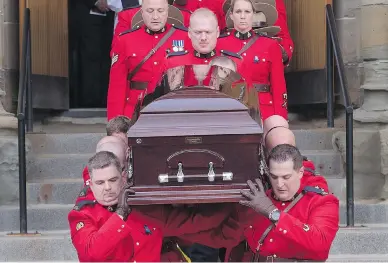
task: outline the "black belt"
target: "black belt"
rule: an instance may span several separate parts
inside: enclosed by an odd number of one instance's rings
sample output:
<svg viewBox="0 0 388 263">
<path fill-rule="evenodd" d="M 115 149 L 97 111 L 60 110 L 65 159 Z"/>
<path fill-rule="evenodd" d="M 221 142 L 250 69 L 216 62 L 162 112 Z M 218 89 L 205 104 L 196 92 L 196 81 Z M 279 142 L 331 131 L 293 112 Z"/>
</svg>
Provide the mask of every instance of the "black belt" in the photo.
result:
<svg viewBox="0 0 388 263">
<path fill-rule="evenodd" d="M 298 259 L 294 259 L 280 258 L 275 255 L 269 256 L 261 256 L 260 254 L 258 261 L 259 262 L 326 262 L 324 261 L 310 260 Z"/>
<path fill-rule="evenodd" d="M 148 85 L 148 82 L 141 82 L 135 81 L 131 81 L 130 84 L 130 88 L 133 90 L 146 90 Z"/>
<path fill-rule="evenodd" d="M 253 86 L 256 90 L 258 92 L 270 92 L 270 85 L 268 84 L 254 83 Z"/>
</svg>

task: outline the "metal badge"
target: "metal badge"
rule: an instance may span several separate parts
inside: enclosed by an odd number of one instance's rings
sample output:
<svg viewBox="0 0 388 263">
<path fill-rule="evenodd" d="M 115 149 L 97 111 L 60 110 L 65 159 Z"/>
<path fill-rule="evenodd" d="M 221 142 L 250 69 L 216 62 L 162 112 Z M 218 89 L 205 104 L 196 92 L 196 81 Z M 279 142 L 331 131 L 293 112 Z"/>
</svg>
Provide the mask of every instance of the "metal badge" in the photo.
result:
<svg viewBox="0 0 388 263">
<path fill-rule="evenodd" d="M 255 64 L 259 63 L 260 60 L 258 56 L 254 56 L 254 62 Z"/>
<path fill-rule="evenodd" d="M 80 229 L 84 227 L 84 223 L 83 222 L 79 222 L 78 224 L 77 222 L 76 229 L 78 231 Z"/>
</svg>

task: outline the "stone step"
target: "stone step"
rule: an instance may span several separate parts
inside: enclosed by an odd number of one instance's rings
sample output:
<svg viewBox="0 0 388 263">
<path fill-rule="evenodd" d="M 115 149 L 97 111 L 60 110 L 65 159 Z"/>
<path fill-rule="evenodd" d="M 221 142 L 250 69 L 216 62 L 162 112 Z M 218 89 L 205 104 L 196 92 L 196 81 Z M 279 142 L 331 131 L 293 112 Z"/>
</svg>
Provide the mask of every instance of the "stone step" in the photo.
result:
<svg viewBox="0 0 388 263">
<path fill-rule="evenodd" d="M 301 150 L 326 150 L 333 149 L 332 140 L 332 135 L 340 129 L 334 128 L 322 128 L 320 129 L 311 129 L 305 130 L 293 129 L 293 133 L 295 134 L 296 142 L 297 147 Z"/>
<path fill-rule="evenodd" d="M 75 133 L 53 134 L 38 134 L 27 134 L 27 137 L 31 144 L 33 154 L 71 154 L 94 153 L 95 151 L 97 142 L 104 136 L 107 134 L 103 133 Z"/>
<path fill-rule="evenodd" d="M 77 178 L 58 178 L 39 180 L 31 181 L 27 183 L 27 196 L 29 204 L 71 204 L 75 201 L 81 190 L 83 185 L 83 181 L 81 175 Z M 329 185 L 339 185 L 339 188 L 330 189 L 330 191 L 337 195 L 343 201 L 343 195 L 344 191 L 342 185 L 344 185 L 344 179 L 340 179 L 341 185 L 338 182 L 337 178 L 333 178 L 327 177 Z M 330 181 L 334 180 L 334 182 Z"/>
<path fill-rule="evenodd" d="M 69 228 L 67 218 L 68 213 L 74 208 L 74 204 L 37 204 L 33 205 L 28 205 L 27 210 L 27 227 L 29 232 L 54 230 L 64 230 Z M 0 231 L 19 231 L 20 224 L 19 219 L 19 206 L 0 206 Z"/>
<path fill-rule="evenodd" d="M 49 154 L 29 155 L 27 162 L 27 180 L 33 180 L 49 178 L 81 178 L 82 172 L 88 160 L 92 155 L 92 153 L 81 153 L 83 154 L 74 153 L 72 154 Z M 305 150 L 301 152 L 316 164 L 316 171 L 321 174 L 327 176 L 342 174 L 341 161 L 340 155 L 333 150 Z"/>
<path fill-rule="evenodd" d="M 365 227 L 345 228 L 341 228 L 336 237 L 333 243 L 330 253 L 339 255 L 344 254 L 351 254 L 355 255 L 360 254 L 388 254 L 388 247 L 386 244 L 386 240 L 388 240 L 388 224 L 374 225 L 370 225 Z"/>
<path fill-rule="evenodd" d="M 49 261 L 54 262 L 73 261 L 78 261 L 77 255 L 70 238 L 69 232 L 67 231 L 52 231 L 41 233 L 41 235 L 31 236 L 10 236 L 8 232 L 0 233 L 0 261 Z"/>
<path fill-rule="evenodd" d="M 324 175 L 322 176 L 332 177 L 341 174 L 343 172 L 341 160 L 341 155 L 333 150 L 301 150 L 301 153 L 309 159 L 314 162 L 317 174 Z"/>
<path fill-rule="evenodd" d="M 28 229 L 32 231 L 39 230 L 39 231 L 46 230 L 62 230 L 68 228 L 67 215 L 74 205 L 73 197 L 68 204 L 33 204 L 32 202 L 28 202 Z M 377 203 L 361 202 L 359 201 L 355 203 L 355 223 L 364 225 L 373 224 L 383 224 L 388 222 L 388 202 Z M 0 231 L 14 231 L 19 229 L 19 206 L 0 206 Z M 346 224 L 346 204 L 341 201 L 340 212 L 340 220 L 341 224 Z M 73 193 L 78 194 L 79 190 Z"/>
<path fill-rule="evenodd" d="M 37 133 L 27 134 L 27 137 L 31 143 L 32 147 L 32 153 L 37 154 L 65 154 L 69 153 L 73 154 L 92 153 L 95 151 L 95 147 L 99 139 L 100 139 L 106 134 L 101 132 L 100 128 L 96 129 L 97 132 L 93 132 L 94 128 L 90 128 L 89 132 L 81 133 L 70 133 L 66 132 L 58 134 L 59 133 Z M 301 150 L 326 150 L 333 149 L 332 144 L 332 134 L 339 129 L 324 128 L 326 129 L 300 130 L 293 130 L 296 138 L 296 143 Z M 67 129 L 61 128 L 65 131 Z"/>
<path fill-rule="evenodd" d="M 93 154 L 89 153 L 87 154 L 43 154 L 39 155 L 29 156 L 27 162 L 27 180 L 33 180 L 49 178 L 82 178 L 82 172 L 89 159 Z"/>
<path fill-rule="evenodd" d="M 344 262 L 387 262 L 388 256 L 388 254 L 361 254 L 357 255 L 351 254 L 346 254 L 336 255 L 331 254 L 326 262 L 339 262 L 337 263 Z"/>
<path fill-rule="evenodd" d="M 69 235 L 69 231 L 43 231 L 40 235 L 27 237 L 25 236 L 12 236 L 6 235 L 10 232 L 0 233 L 0 261 L 7 261 L 77 261 L 77 256 Z M 388 236 L 388 226 L 380 227 L 366 227 L 362 229 L 340 229 L 334 242 L 331 249 L 328 262 L 386 262 L 388 254 L 388 248 L 385 241 Z"/>
</svg>

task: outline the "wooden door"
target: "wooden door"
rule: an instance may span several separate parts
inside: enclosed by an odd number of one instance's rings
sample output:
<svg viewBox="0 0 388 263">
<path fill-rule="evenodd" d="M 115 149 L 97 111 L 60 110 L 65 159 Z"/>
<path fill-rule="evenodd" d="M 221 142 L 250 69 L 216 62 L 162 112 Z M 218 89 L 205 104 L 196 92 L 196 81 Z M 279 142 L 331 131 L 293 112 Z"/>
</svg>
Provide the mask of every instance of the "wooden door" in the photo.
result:
<svg viewBox="0 0 388 263">
<path fill-rule="evenodd" d="M 68 69 L 69 65 L 68 58 L 68 0 L 20 0 L 21 26 L 23 22 L 24 7 L 30 8 L 31 12 L 32 64 L 33 102 L 34 108 L 55 109 L 69 109 L 69 92 L 68 81 L 69 73 Z"/>
<path fill-rule="evenodd" d="M 325 8 L 326 4 L 332 4 L 332 0 L 284 0 L 286 5 L 288 18 L 288 24 L 295 46 L 293 58 L 291 62 L 291 71 L 304 71 L 324 69 L 326 60 L 326 27 Z"/>
</svg>

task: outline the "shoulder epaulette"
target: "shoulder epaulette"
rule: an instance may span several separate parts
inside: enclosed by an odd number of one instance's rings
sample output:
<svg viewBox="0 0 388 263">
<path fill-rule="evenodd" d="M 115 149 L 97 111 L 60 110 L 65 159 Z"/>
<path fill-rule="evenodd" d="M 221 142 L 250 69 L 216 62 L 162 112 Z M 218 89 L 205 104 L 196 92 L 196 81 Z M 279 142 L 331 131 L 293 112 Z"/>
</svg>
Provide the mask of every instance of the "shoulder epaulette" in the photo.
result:
<svg viewBox="0 0 388 263">
<path fill-rule="evenodd" d="M 121 36 L 125 34 L 133 32 L 141 28 L 139 27 L 141 26 L 137 26 L 137 27 L 127 30 L 119 34 L 119 36 Z"/>
<path fill-rule="evenodd" d="M 222 38 L 230 36 L 230 32 L 225 32 L 222 34 L 220 34 L 218 38 Z"/>
<path fill-rule="evenodd" d="M 180 11 L 190 12 L 188 13 L 192 14 L 193 12 L 185 8 L 176 6 Z"/>
<path fill-rule="evenodd" d="M 80 191 L 79 196 L 79 197 L 83 197 L 87 195 L 86 194 L 88 190 L 90 187 L 91 186 L 87 185 Z"/>
<path fill-rule="evenodd" d="M 186 49 L 185 51 L 181 51 L 173 52 L 167 54 L 167 58 L 175 56 L 180 56 L 188 54 L 188 52 Z"/>
<path fill-rule="evenodd" d="M 134 6 L 128 6 L 123 8 L 122 11 L 133 9 L 141 7 L 141 5 L 136 5 Z"/>
<path fill-rule="evenodd" d="M 316 175 L 316 171 L 315 170 L 308 167 L 304 167 L 304 170 L 312 174 L 312 175 Z"/>
<path fill-rule="evenodd" d="M 263 37 L 271 39 L 275 39 L 275 38 L 266 34 L 262 32 L 257 32 L 255 33 L 261 37 Z"/>
<path fill-rule="evenodd" d="M 328 193 L 323 189 L 318 186 L 314 187 L 310 186 L 305 186 L 307 187 L 304 187 L 303 191 L 305 192 L 309 192 L 318 194 L 324 196 L 324 195 L 328 195 Z"/>
<path fill-rule="evenodd" d="M 234 52 L 229 51 L 225 50 L 221 50 L 221 53 L 224 55 L 234 57 L 241 59 L 242 59 L 242 56 Z"/>
<path fill-rule="evenodd" d="M 186 28 L 186 27 L 173 24 L 172 26 L 177 29 L 188 32 L 188 28 Z"/>
<path fill-rule="evenodd" d="M 79 211 L 86 205 L 92 205 L 96 204 L 96 200 L 83 200 L 81 201 L 80 201 L 77 203 L 76 204 L 73 208 L 73 210 Z"/>
</svg>

